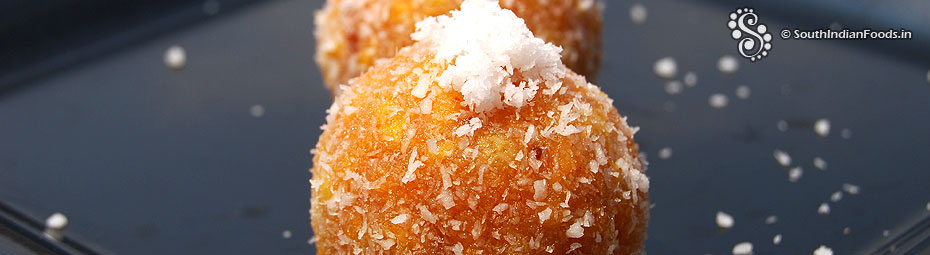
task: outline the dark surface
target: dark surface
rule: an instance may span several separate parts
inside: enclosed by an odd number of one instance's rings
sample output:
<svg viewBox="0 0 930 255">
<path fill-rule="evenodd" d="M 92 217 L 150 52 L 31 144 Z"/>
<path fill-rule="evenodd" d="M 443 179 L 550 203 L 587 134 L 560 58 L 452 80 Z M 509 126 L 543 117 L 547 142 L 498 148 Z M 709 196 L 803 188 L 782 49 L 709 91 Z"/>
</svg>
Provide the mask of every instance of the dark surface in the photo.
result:
<svg viewBox="0 0 930 255">
<path fill-rule="evenodd" d="M 241 12 L 208 20 L 37 79 L 21 89 L 0 95 L 0 198 L 41 219 L 58 210 L 70 219 L 68 231 L 118 254 L 312 254 L 308 216 L 310 151 L 315 144 L 330 101 L 313 60 L 312 14 L 323 2 L 287 0 L 256 4 Z M 647 24 L 635 27 L 628 18 L 629 1 L 608 2 L 605 19 L 605 59 L 597 82 L 631 123 L 642 128 L 636 139 L 650 158 L 651 196 L 654 203 L 646 250 L 651 254 L 729 254 L 734 244 L 751 240 L 758 254 L 809 254 L 821 244 L 832 247 L 836 254 L 855 254 L 878 245 L 886 228 L 894 235 L 913 220 L 928 214 L 924 208 L 930 197 L 930 86 L 925 77 L 930 64 L 859 46 L 854 42 L 775 40 L 770 56 L 757 63 L 740 60 L 739 72 L 724 76 L 715 67 L 719 56 L 738 54 L 726 26 L 726 16 L 736 5 L 685 1 L 649 1 Z M 679 75 L 692 70 L 698 75 L 698 86 L 668 96 L 651 70 L 655 60 L 670 55 L 678 61 Z M 817 215 L 817 207 L 845 182 L 861 185 L 862 193 L 831 204 L 830 216 Z M 806 172 L 798 183 L 788 183 L 786 170 L 771 157 L 774 149 L 786 150 Z M 165 68 L 161 56 L 171 44 L 180 44 L 187 52 L 187 67 L 177 72 Z M 768 18 L 764 9 L 756 8 L 762 20 L 774 31 L 797 25 L 825 27 L 830 24 L 798 24 L 783 16 Z M 737 225 L 728 231 L 718 231 L 713 218 L 718 210 L 734 215 Z M 810 127 L 817 118 L 829 118 L 833 127 L 828 138 L 818 138 Z M 706 101 L 713 92 L 730 95 L 730 104 L 724 109 L 712 109 Z M 733 90 L 740 84 L 750 85 L 752 93 L 748 100 L 735 99 Z M 830 165 L 825 172 L 811 166 L 813 156 L 822 156 Z M 658 159 L 656 152 L 667 145 L 675 151 L 669 160 Z M 251 105 L 262 104 L 266 113 L 258 119 L 249 114 Z M 777 131 L 775 123 L 783 118 L 791 124 L 788 132 Z M 764 217 L 775 214 L 780 219 L 775 225 L 764 225 Z M 838 136 L 844 127 L 854 131 L 850 140 Z M 785 237 L 777 247 L 770 241 L 777 232 Z M 667 101 L 677 105 L 672 113 L 662 110 Z M 294 233 L 290 239 L 281 238 L 286 229 Z M 850 227 L 853 233 L 844 237 L 842 228 Z"/>
</svg>

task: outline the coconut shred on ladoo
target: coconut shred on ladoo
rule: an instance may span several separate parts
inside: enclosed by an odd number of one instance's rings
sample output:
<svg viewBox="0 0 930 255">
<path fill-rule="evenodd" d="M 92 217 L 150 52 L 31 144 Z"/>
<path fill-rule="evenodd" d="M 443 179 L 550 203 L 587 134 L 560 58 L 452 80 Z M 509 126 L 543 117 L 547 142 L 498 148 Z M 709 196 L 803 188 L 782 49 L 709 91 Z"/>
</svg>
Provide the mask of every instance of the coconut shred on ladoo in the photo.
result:
<svg viewBox="0 0 930 255">
<path fill-rule="evenodd" d="M 633 136 L 635 132 L 616 111 L 607 95 L 561 64 L 559 48 L 533 36 L 519 17 L 490 0 L 469 0 L 449 15 L 429 18 L 417 24 L 417 32 L 411 35 L 416 43 L 400 50 L 394 58 L 378 64 L 346 87 L 328 111 L 327 124 L 314 152 L 311 185 L 311 221 L 319 254 L 513 254 L 641 254 L 648 220 L 648 182 Z"/>
<path fill-rule="evenodd" d="M 409 36 L 415 29 L 414 25 L 419 21 L 431 16 L 442 15 L 459 7 L 463 0 L 328 0 L 323 9 L 316 14 L 316 26 L 315 35 L 317 43 L 316 60 L 320 67 L 326 86 L 334 93 L 338 92 L 339 85 L 348 84 L 348 80 L 356 77 L 375 64 L 377 59 L 393 57 L 400 48 L 410 45 L 414 42 Z M 504 8 L 513 10 L 518 16 L 524 19 L 531 30 L 539 37 L 563 48 L 562 58 L 569 68 L 593 80 L 600 63 L 601 45 L 601 16 L 602 8 L 598 0 L 504 0 L 499 2 Z"/>
</svg>

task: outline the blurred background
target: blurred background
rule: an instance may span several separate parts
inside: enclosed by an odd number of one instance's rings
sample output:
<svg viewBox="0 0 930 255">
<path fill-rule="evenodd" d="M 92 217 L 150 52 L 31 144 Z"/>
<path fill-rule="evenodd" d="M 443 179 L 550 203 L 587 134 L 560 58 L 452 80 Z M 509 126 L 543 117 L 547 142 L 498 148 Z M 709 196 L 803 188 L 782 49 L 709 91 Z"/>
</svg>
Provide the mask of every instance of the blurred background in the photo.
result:
<svg viewBox="0 0 930 255">
<path fill-rule="evenodd" d="M 0 254 L 312 254 L 309 206 L 310 149 L 314 147 L 331 100 L 314 61 L 313 12 L 323 6 L 323 0 L 199 0 L 122 1 L 8 0 L 0 5 Z M 642 127 L 636 138 L 648 158 L 653 207 L 646 249 L 651 254 L 731 254 L 735 244 L 751 241 L 757 254 L 810 254 L 822 244 L 841 254 L 929 254 L 930 202 L 930 2 L 919 0 L 881 1 L 744 1 L 605 1 L 602 68 L 596 80 L 631 124 Z M 726 24 L 730 11 L 751 6 L 776 37 L 768 57 L 753 63 L 740 57 Z M 821 40 L 782 40 L 777 33 L 783 28 L 907 29 L 913 32 L 912 40 L 837 41 Z M 68 217 L 62 242 L 51 241 L 42 234 L 46 218 L 59 211 Z M 678 71 L 668 78 L 659 78 L 653 68 L 662 59 L 674 61 Z M 736 224 L 722 230 L 714 220 L 719 211 L 732 216 Z M 822 119 L 830 122 L 829 134 L 816 134 L 813 123 Z M 791 162 L 782 166 L 774 156 L 776 150 L 790 154 Z M 175 70 L 165 63 L 183 60 L 183 68 Z"/>
</svg>

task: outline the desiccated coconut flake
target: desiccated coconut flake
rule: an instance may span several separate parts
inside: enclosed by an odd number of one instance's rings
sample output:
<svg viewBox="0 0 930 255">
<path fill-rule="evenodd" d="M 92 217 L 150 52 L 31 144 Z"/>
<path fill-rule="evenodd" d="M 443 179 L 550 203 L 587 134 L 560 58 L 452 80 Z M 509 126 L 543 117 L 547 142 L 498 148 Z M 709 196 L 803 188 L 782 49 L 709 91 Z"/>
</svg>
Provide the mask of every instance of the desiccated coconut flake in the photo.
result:
<svg viewBox="0 0 930 255">
<path fill-rule="evenodd" d="M 797 182 L 803 175 L 803 168 L 799 166 L 795 166 L 797 167 L 790 168 L 788 174 L 790 183 L 791 182 Z"/>
<path fill-rule="evenodd" d="M 693 87 L 697 85 L 697 75 L 693 72 L 686 72 L 683 77 L 683 80 L 684 84 L 688 87 Z"/>
<path fill-rule="evenodd" d="M 790 155 L 786 152 L 779 150 L 776 149 L 773 154 L 773 155 L 776 160 L 781 166 L 786 167 L 790 165 L 791 163 L 791 159 Z"/>
<path fill-rule="evenodd" d="M 415 179 L 416 179 L 416 176 L 414 172 L 416 169 L 424 165 L 425 164 L 416 159 L 417 155 L 417 151 L 416 148 L 414 148 L 409 159 L 408 167 L 407 171 L 403 177 L 401 178 L 402 183 L 406 183 Z"/>
<path fill-rule="evenodd" d="M 821 170 L 826 170 L 827 166 L 827 162 L 820 157 L 815 157 L 813 160 L 813 166 Z"/>
<path fill-rule="evenodd" d="M 664 160 L 665 159 L 669 159 L 672 155 L 673 152 L 671 148 L 667 147 L 663 147 L 665 148 L 660 149 L 658 153 L 659 158 Z"/>
<path fill-rule="evenodd" d="M 666 82 L 664 88 L 666 93 L 670 95 L 674 95 L 679 94 L 681 93 L 683 89 L 683 85 L 681 81 L 673 80 L 675 81 L 670 81 Z"/>
<path fill-rule="evenodd" d="M 629 13 L 631 21 L 635 24 L 640 25 L 644 24 L 646 21 L 648 14 L 647 10 L 645 6 L 639 3 L 634 3 L 630 8 Z M 930 75 L 927 76 L 930 77 Z"/>
<path fill-rule="evenodd" d="M 437 141 L 435 138 L 431 138 L 427 140 L 427 145 L 430 153 L 436 154 L 438 150 Z"/>
<path fill-rule="evenodd" d="M 391 223 L 396 224 L 401 224 L 407 221 L 407 220 L 409 216 L 408 214 L 401 214 L 391 219 Z"/>
<path fill-rule="evenodd" d="M 416 24 L 416 32 L 410 35 L 412 39 L 428 46 L 434 53 L 434 61 L 450 63 L 449 67 L 437 78 L 439 86 L 446 88 L 450 87 L 463 94 L 465 103 L 478 113 L 501 108 L 507 105 L 519 108 L 534 98 L 540 85 L 547 87 L 545 93 L 555 93 L 561 85 L 560 77 L 564 77 L 567 70 L 561 62 L 561 48 L 535 37 L 523 21 L 510 10 L 502 9 L 497 1 L 475 0 L 467 0 L 462 3 L 460 10 L 456 10 L 447 15 L 426 18 Z M 510 79 L 517 70 L 527 82 L 516 84 Z"/>
<path fill-rule="evenodd" d="M 665 57 L 656 61 L 654 65 L 654 71 L 656 75 L 662 78 L 668 79 L 672 79 L 677 73 L 677 64 L 673 57 Z"/>
<path fill-rule="evenodd" d="M 777 223 L 778 219 L 779 218 L 775 215 L 771 215 L 767 217 L 766 218 L 764 221 L 765 224 L 773 224 Z"/>
<path fill-rule="evenodd" d="M 480 119 L 476 117 L 469 119 L 469 122 L 457 128 L 454 132 L 455 135 L 460 137 L 466 135 L 466 134 L 471 135 L 473 135 L 474 131 L 482 127 L 482 123 Z"/>
<path fill-rule="evenodd" d="M 732 228 L 735 222 L 732 216 L 724 212 L 718 211 L 715 219 L 716 223 L 719 228 L 726 229 Z"/>
<path fill-rule="evenodd" d="M 533 199 L 537 201 L 541 201 L 546 198 L 547 194 L 547 185 L 546 180 L 536 180 L 538 181 L 534 181 L 533 188 L 534 186 L 534 192 Z"/>
<path fill-rule="evenodd" d="M 431 223 L 435 224 L 438 219 L 437 216 L 430 212 L 426 206 L 421 205 L 416 207 L 419 209 L 421 218 Z"/>
<path fill-rule="evenodd" d="M 860 192 L 860 188 L 859 186 L 847 183 L 844 183 L 842 187 L 843 190 L 849 194 L 854 195 L 858 194 Z"/>
<path fill-rule="evenodd" d="M 789 127 L 787 121 L 783 120 L 779 120 L 777 123 L 777 129 L 782 132 L 783 132 L 787 131 L 788 127 Z"/>
<path fill-rule="evenodd" d="M 823 215 L 829 215 L 830 211 L 830 207 L 828 203 L 821 203 L 817 210 L 818 214 Z"/>
<path fill-rule="evenodd" d="M 780 243 L 782 240 L 782 235 L 780 234 L 776 234 L 773 238 L 773 244 L 776 245 L 780 244 Z"/>
<path fill-rule="evenodd" d="M 814 130 L 818 135 L 822 137 L 826 137 L 829 135 L 830 129 L 830 123 L 828 119 L 818 119 L 814 124 Z"/>
<path fill-rule="evenodd" d="M 845 128 L 841 130 L 841 137 L 845 139 L 850 139 L 852 135 L 852 131 L 846 128 Z"/>
<path fill-rule="evenodd" d="M 714 108 L 719 109 L 726 107 L 728 103 L 728 97 L 723 94 L 717 93 L 711 95 L 708 100 L 709 105 Z"/>
<path fill-rule="evenodd" d="M 163 58 L 165 65 L 172 69 L 177 70 L 183 68 L 186 64 L 186 54 L 185 49 L 178 45 L 171 45 L 165 52 Z"/>
<path fill-rule="evenodd" d="M 288 230 L 283 230 L 281 236 L 282 234 L 282 238 L 286 239 L 290 239 L 292 236 L 292 232 Z"/>
<path fill-rule="evenodd" d="M 751 91 L 749 87 L 745 85 L 740 85 L 736 87 L 735 93 L 737 98 L 742 99 L 744 100 L 749 98 L 751 93 Z"/>
<path fill-rule="evenodd" d="M 837 202 L 841 200 L 843 196 L 843 195 L 842 191 L 837 191 L 833 193 L 832 193 L 830 197 L 831 202 Z"/>
<path fill-rule="evenodd" d="M 724 55 L 718 60 L 717 65 L 719 71 L 725 74 L 731 74 L 736 72 L 739 68 L 739 64 L 738 60 L 734 57 L 730 55 Z"/>
<path fill-rule="evenodd" d="M 581 238 L 584 234 L 584 230 L 582 226 L 580 225 L 582 224 L 580 221 L 576 221 L 576 222 L 572 224 L 566 232 L 566 236 L 570 238 Z"/>
<path fill-rule="evenodd" d="M 833 255 L 833 253 L 832 249 L 823 245 L 820 245 L 817 249 L 813 251 L 813 255 Z"/>
<path fill-rule="evenodd" d="M 930 211 L 930 202 L 928 202 L 926 206 L 926 210 L 929 211 Z"/>
<path fill-rule="evenodd" d="M 753 253 L 753 247 L 752 243 L 748 242 L 742 242 L 735 245 L 734 246 L 732 250 L 732 254 L 735 255 L 752 255 Z"/>
<path fill-rule="evenodd" d="M 56 212 L 47 218 L 45 224 L 46 224 L 46 228 L 57 230 L 61 230 L 67 227 L 68 223 L 68 219 L 67 218 L 64 214 L 57 212 Z"/>
<path fill-rule="evenodd" d="M 569 245 L 569 250 L 567 250 L 565 254 L 568 254 L 577 249 L 582 247 L 582 244 L 578 243 L 573 243 Z"/>
<path fill-rule="evenodd" d="M 549 208 L 547 207 L 546 209 L 538 213 L 538 214 L 540 221 L 541 224 L 548 220 L 550 217 L 552 212 L 551 208 Z"/>
</svg>

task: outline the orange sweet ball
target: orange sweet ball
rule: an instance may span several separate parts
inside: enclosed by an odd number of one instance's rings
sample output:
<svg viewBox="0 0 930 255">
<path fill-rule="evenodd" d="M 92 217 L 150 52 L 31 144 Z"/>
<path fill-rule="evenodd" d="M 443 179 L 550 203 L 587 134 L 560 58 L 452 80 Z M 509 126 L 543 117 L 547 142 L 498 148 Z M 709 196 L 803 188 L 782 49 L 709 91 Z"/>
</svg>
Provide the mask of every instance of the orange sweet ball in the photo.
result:
<svg viewBox="0 0 930 255">
<path fill-rule="evenodd" d="M 635 129 L 628 126 L 605 93 L 560 63 L 558 48 L 535 37 L 512 12 L 486 0 L 465 0 L 460 11 L 421 22 L 412 36 L 417 43 L 400 50 L 396 56 L 376 65 L 345 88 L 328 111 L 327 124 L 314 152 L 311 185 L 311 221 L 319 254 L 527 254 L 642 254 L 650 205 L 648 195 L 649 182 L 633 136 Z"/>
<path fill-rule="evenodd" d="M 413 43 L 409 36 L 414 30 L 415 23 L 427 17 L 445 14 L 459 6 L 463 0 L 328 0 L 323 9 L 316 14 L 316 26 L 315 35 L 317 42 L 316 60 L 320 67 L 326 86 L 335 93 L 339 85 L 346 85 L 349 79 L 356 77 L 373 65 L 377 59 L 393 57 L 400 48 Z M 500 2 L 504 8 L 511 9 L 520 17 L 524 19 L 535 35 L 564 48 L 563 60 L 569 68 L 591 79 L 595 76 L 600 64 L 601 40 L 601 7 L 596 0 L 505 0 Z"/>
</svg>

